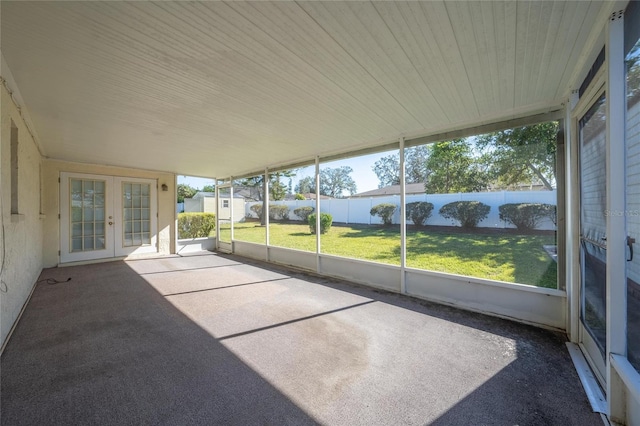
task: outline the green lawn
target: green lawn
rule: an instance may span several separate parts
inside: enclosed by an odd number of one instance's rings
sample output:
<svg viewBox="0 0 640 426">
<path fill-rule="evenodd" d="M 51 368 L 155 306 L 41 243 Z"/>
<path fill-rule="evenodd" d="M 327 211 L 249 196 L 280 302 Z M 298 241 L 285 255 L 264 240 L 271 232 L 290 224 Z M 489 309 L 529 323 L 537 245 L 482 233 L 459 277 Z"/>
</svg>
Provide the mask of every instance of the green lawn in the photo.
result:
<svg viewBox="0 0 640 426">
<path fill-rule="evenodd" d="M 407 266 L 422 269 L 551 288 L 556 288 L 556 263 L 547 255 L 542 246 L 555 244 L 554 235 L 517 235 L 510 233 L 467 233 L 456 230 L 431 228 L 427 230 L 407 230 Z M 398 265 L 400 264 L 400 232 L 398 226 L 386 228 L 379 226 L 356 225 L 344 226 L 333 225 L 330 232 L 321 236 L 321 252 L 323 253 Z M 306 225 L 291 223 L 270 223 L 270 245 L 315 252 L 316 241 Z M 266 232 L 264 227 L 257 226 L 255 222 L 234 224 L 234 240 L 265 244 Z M 224 228 L 223 240 L 228 240 L 230 231 Z"/>
</svg>

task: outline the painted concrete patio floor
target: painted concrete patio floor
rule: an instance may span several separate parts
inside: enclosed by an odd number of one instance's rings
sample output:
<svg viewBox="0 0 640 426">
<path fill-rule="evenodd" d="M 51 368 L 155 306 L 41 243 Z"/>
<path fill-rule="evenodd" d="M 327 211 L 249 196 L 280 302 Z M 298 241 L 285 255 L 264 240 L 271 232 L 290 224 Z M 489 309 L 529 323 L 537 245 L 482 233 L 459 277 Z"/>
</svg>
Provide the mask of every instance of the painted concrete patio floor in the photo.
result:
<svg viewBox="0 0 640 426">
<path fill-rule="evenodd" d="M 599 415 L 592 413 L 564 344 L 566 337 L 557 333 L 337 281 L 310 276 L 232 256 L 203 253 L 190 256 L 46 269 L 40 279 L 72 280 L 52 286 L 41 280 L 3 355 L 1 366 L 2 425 L 65 424 L 151 424 L 298 425 L 305 424 L 354 425 L 494 424 L 499 425 L 602 425 Z"/>
</svg>

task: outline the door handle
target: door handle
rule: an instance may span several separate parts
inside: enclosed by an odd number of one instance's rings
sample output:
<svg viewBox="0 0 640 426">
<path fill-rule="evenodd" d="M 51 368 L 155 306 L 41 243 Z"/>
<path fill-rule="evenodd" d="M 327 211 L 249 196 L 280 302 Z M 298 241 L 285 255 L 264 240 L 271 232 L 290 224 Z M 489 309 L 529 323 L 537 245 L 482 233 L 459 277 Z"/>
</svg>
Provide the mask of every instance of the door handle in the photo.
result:
<svg viewBox="0 0 640 426">
<path fill-rule="evenodd" d="M 107 223 L 110 225 L 113 225 L 113 222 L 111 221 Z"/>
<path fill-rule="evenodd" d="M 635 238 L 634 238 L 627 236 L 626 241 L 629 248 L 630 253 L 630 257 L 626 260 L 628 261 L 632 261 L 633 259 L 633 245 L 636 241 Z"/>
</svg>

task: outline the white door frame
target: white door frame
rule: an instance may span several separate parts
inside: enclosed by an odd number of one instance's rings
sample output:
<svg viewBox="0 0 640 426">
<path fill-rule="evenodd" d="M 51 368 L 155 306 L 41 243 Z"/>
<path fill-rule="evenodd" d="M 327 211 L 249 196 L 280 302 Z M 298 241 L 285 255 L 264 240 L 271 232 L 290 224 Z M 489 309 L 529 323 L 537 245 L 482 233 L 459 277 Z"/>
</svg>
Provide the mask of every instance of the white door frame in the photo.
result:
<svg viewBox="0 0 640 426">
<path fill-rule="evenodd" d="M 157 196 L 157 181 L 153 179 L 147 179 L 80 173 L 60 172 L 60 263 L 64 263 L 121 257 L 132 255 L 158 253 L 157 222 L 158 201 Z M 104 204 L 104 248 L 99 250 L 81 251 L 73 251 L 71 247 L 71 190 L 70 185 L 73 178 L 77 179 L 101 181 L 105 183 Z M 149 185 L 149 197 L 148 202 L 150 244 L 145 244 L 134 246 L 124 246 L 124 214 L 122 198 L 123 191 L 122 185 L 126 183 L 140 183 Z"/>
<path fill-rule="evenodd" d="M 112 202 L 113 206 L 114 236 L 115 257 L 126 256 L 133 254 L 146 254 L 158 252 L 157 235 L 157 180 L 147 179 L 123 177 L 113 177 L 114 196 Z M 124 236 L 125 227 L 123 226 L 125 221 L 122 199 L 123 190 L 122 187 L 126 183 L 149 184 L 149 196 L 150 244 L 146 244 L 135 246 L 126 246 Z"/>
<path fill-rule="evenodd" d="M 88 174 L 60 172 L 60 262 L 63 263 L 98 259 L 114 257 L 115 251 L 113 239 L 107 237 L 108 218 L 113 216 L 113 204 L 106 201 L 113 196 L 113 179 L 111 176 Z M 105 182 L 105 201 L 104 224 L 105 235 L 104 248 L 99 250 L 73 252 L 71 245 L 72 241 L 71 232 L 71 202 L 70 198 L 71 194 L 71 178 L 100 181 Z"/>
<path fill-rule="evenodd" d="M 598 346 L 581 321 L 582 303 L 583 298 L 582 291 L 582 279 L 584 258 L 582 252 L 580 233 L 582 229 L 581 217 L 582 213 L 581 186 L 581 179 L 580 175 L 582 156 L 579 122 L 587 112 L 601 96 L 605 93 L 605 108 L 610 101 L 605 83 L 606 79 L 606 61 L 600 69 L 572 112 L 572 132 L 574 136 L 571 142 L 577 158 L 575 171 L 577 179 L 576 198 L 575 214 L 577 215 L 575 230 L 575 237 L 572 241 L 574 251 L 579 259 L 579 263 L 574 271 L 575 283 L 571 297 L 576 301 L 575 308 L 570 311 L 572 316 L 576 318 L 577 331 L 574 335 L 594 373 L 604 390 L 606 388 L 607 379 L 606 354 L 607 350 L 605 346 L 605 360 L 601 355 Z M 608 194 L 611 188 L 610 182 L 606 181 L 605 185 Z M 607 123 L 610 118 L 606 115 Z M 607 264 L 607 271 L 611 267 Z M 607 163 L 609 159 L 602 160 Z M 604 168 L 609 167 L 606 163 Z M 608 140 L 604 143 L 608 145 Z M 609 249 L 607 244 L 607 254 Z M 602 178 L 607 179 L 606 175 Z"/>
</svg>

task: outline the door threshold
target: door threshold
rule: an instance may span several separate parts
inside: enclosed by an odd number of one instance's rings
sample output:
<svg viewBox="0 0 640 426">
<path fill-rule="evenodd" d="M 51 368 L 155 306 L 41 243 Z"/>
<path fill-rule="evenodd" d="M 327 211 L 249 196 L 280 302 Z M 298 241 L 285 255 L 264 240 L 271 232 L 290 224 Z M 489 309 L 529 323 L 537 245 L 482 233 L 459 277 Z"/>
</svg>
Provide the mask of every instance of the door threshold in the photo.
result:
<svg viewBox="0 0 640 426">
<path fill-rule="evenodd" d="M 566 344 L 570 355 L 593 411 L 608 416 L 607 402 L 603 392 L 594 374 L 584 356 L 579 346 L 575 343 L 567 342 Z"/>
</svg>

